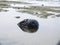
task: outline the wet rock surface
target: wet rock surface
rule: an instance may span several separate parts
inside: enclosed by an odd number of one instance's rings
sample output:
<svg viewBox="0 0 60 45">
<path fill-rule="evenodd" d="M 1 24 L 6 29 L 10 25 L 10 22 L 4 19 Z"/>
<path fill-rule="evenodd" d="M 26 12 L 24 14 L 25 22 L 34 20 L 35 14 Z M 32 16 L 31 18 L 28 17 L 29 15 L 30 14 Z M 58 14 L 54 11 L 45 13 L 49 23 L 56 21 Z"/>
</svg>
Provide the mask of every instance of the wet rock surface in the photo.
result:
<svg viewBox="0 0 60 45">
<path fill-rule="evenodd" d="M 37 31 L 39 26 L 38 22 L 36 20 L 32 19 L 24 19 L 24 20 L 18 23 L 18 25 L 24 32 L 28 32 L 32 33 Z"/>
</svg>

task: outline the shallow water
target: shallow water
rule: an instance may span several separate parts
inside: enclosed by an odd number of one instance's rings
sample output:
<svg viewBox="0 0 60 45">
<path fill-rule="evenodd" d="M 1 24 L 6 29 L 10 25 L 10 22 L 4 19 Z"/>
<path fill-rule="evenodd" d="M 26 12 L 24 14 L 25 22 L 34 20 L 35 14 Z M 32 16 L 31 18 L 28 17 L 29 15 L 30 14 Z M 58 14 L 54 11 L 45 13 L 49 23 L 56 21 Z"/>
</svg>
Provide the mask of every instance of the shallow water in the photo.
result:
<svg viewBox="0 0 60 45">
<path fill-rule="evenodd" d="M 25 7 L 23 6 L 30 8 L 30 5 L 29 7 L 30 4 L 28 4 L 24 5 L 24 4 L 22 5 L 20 4 L 21 7 L 18 8 L 15 8 L 19 5 L 16 4 L 16 6 L 13 2 L 13 4 L 9 4 L 9 7 L 8 8 L 4 6 L 2 7 L 4 8 L 0 8 L 3 10 L 0 10 L 0 45 L 57 45 L 57 44 L 60 40 L 60 19 L 59 15 L 60 17 L 60 12 L 44 11 L 46 12 L 36 10 L 40 13 L 37 14 L 35 10 L 31 10 L 35 13 L 31 13 L 31 12 L 28 8 L 29 11 L 24 12 L 22 11 L 28 10 L 24 8 L 23 7 Z M 30 19 L 34 19 L 38 21 L 39 23 L 39 28 L 37 32 L 35 33 L 30 33 L 24 32 L 19 28 L 17 24 L 21 21 L 25 19 L 28 19 L 26 18 Z M 50 14 L 51 13 L 52 14 L 53 12 L 53 15 L 46 15 L 49 17 L 45 17 L 47 16 L 42 14 L 42 13 L 46 14 Z M 41 12 L 42 15 L 41 16 L 39 15 Z M 16 18 L 17 16 L 21 18 Z M 22 7 L 23 8 L 23 9 L 19 9 Z M 56 15 L 58 15 L 59 14 L 58 18 Z M 26 5 L 28 5 L 27 7 Z"/>
</svg>

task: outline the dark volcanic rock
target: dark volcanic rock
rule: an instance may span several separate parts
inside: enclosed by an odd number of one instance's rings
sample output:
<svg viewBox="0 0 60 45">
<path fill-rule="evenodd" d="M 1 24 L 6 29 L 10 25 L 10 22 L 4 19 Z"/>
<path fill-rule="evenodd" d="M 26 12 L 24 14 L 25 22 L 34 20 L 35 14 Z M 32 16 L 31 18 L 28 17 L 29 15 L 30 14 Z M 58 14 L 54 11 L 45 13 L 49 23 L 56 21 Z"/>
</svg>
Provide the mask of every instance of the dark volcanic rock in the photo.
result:
<svg viewBox="0 0 60 45">
<path fill-rule="evenodd" d="M 18 25 L 23 31 L 32 33 L 37 31 L 39 26 L 38 22 L 36 20 L 32 19 L 24 19 L 24 20 L 18 23 Z"/>
</svg>

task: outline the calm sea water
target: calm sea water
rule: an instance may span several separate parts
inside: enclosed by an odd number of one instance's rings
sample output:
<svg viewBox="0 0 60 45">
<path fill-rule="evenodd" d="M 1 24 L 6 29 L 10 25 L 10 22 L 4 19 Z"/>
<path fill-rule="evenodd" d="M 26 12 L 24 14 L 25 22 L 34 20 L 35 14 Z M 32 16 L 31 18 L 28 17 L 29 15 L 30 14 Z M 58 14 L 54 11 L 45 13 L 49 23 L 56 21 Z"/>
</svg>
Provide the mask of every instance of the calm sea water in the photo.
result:
<svg viewBox="0 0 60 45">
<path fill-rule="evenodd" d="M 0 12 L 0 45 L 57 45 L 57 44 L 60 40 L 60 17 L 52 18 L 51 17 L 51 16 L 45 19 L 46 18 L 40 18 L 31 14 L 18 12 L 17 13 L 16 9 L 10 8 L 2 8 L 6 10 L 6 9 L 10 11 L 5 12 L 5 11 Z M 25 19 L 34 19 L 38 21 L 39 23 L 39 28 L 37 32 L 35 33 L 30 33 L 24 32 L 19 28 L 17 24 L 21 21 Z M 20 16 L 19 20 L 18 18 L 17 20 L 16 16 Z"/>
</svg>

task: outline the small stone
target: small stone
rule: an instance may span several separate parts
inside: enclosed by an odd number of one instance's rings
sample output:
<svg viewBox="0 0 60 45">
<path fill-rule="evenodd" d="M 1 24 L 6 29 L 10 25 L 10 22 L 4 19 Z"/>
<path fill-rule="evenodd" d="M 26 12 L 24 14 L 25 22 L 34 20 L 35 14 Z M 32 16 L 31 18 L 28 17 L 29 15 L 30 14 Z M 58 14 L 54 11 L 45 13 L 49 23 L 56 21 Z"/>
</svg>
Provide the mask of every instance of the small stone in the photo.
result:
<svg viewBox="0 0 60 45">
<path fill-rule="evenodd" d="M 20 16 L 16 16 L 16 18 L 20 18 Z"/>
</svg>

